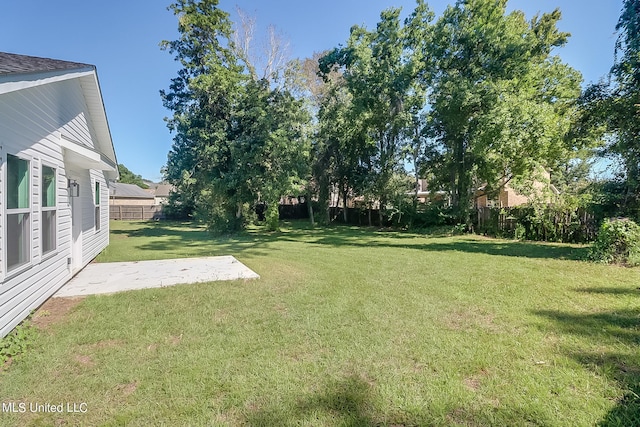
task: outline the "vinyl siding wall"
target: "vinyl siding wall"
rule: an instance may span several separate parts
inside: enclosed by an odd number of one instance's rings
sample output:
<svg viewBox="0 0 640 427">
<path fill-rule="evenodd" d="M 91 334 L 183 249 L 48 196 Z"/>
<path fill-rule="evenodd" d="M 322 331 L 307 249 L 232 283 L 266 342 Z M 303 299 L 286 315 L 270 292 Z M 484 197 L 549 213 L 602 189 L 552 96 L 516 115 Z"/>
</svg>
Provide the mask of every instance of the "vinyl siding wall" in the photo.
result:
<svg viewBox="0 0 640 427">
<path fill-rule="evenodd" d="M 83 266 L 94 258 L 108 243 L 108 196 L 104 194 L 101 200 L 102 225 L 100 231 L 95 231 L 92 187 L 95 180 L 101 181 L 101 188 L 107 189 L 105 176 L 102 171 L 74 170 L 72 165 L 65 164 L 62 149 L 59 144 L 61 136 L 92 148 L 95 133 L 87 119 L 88 111 L 80 85 L 80 79 L 73 79 L 21 90 L 0 95 L 0 285 L 0 337 L 5 335 L 72 277 L 68 261 L 71 254 L 71 212 L 66 180 L 71 172 L 83 177 L 80 184 L 83 207 Z M 7 154 L 12 154 L 30 161 L 30 180 L 31 262 L 8 272 L 6 262 L 6 233 L 5 190 Z M 46 254 L 42 255 L 41 216 L 41 178 L 43 165 L 56 168 L 56 249 Z"/>
</svg>

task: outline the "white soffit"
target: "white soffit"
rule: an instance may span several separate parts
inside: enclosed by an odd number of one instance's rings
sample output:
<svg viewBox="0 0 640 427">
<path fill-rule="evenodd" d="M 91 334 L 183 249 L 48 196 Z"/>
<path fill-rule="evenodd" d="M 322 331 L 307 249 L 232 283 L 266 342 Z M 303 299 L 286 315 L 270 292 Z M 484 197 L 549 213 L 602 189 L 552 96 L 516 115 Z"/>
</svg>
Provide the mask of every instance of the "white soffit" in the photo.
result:
<svg viewBox="0 0 640 427">
<path fill-rule="evenodd" d="M 23 74 L 19 74 L 4 76 L 0 76 L 0 94 L 7 93 L 38 86 L 65 80 L 87 76 L 94 74 L 94 70 L 88 67 L 87 69 L 74 71 L 71 72 L 67 70 L 41 73 Z"/>
<path fill-rule="evenodd" d="M 99 153 L 89 148 L 68 140 L 61 136 L 60 140 L 60 144 L 63 149 L 64 157 L 65 162 L 79 166 L 85 169 L 93 169 L 114 172 L 117 166 Z"/>
</svg>

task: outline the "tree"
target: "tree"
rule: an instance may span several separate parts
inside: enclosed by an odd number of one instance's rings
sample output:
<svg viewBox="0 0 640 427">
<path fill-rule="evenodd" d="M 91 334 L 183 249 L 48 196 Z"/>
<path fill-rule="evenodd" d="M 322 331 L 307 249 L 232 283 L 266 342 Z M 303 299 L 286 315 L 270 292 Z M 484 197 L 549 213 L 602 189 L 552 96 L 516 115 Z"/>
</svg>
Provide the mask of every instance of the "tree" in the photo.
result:
<svg viewBox="0 0 640 427">
<path fill-rule="evenodd" d="M 169 128 L 175 133 L 174 142 L 165 171 L 166 178 L 176 186 L 181 194 L 193 202 L 196 211 L 208 224 L 210 228 L 220 231 L 233 231 L 245 226 L 255 203 L 266 202 L 268 206 L 269 226 L 277 229 L 277 210 L 279 198 L 301 182 L 299 168 L 308 152 L 304 126 L 308 118 L 299 104 L 287 91 L 271 87 L 267 79 L 257 79 L 246 58 L 237 56 L 237 51 L 232 40 L 232 29 L 228 14 L 217 7 L 218 0 L 181 0 L 171 5 L 170 9 L 178 16 L 180 39 L 162 43 L 162 47 L 174 54 L 183 67 L 172 81 L 169 92 L 161 91 L 164 105 L 175 113 L 168 121 Z"/>
<path fill-rule="evenodd" d="M 308 132 L 310 139 L 310 151 L 305 170 L 306 183 L 305 196 L 311 225 L 315 224 L 315 215 L 312 201 L 317 198 L 321 207 L 319 214 L 319 221 L 325 224 L 329 222 L 328 207 L 329 189 L 331 172 L 326 142 L 322 137 L 319 116 L 323 106 L 332 95 L 335 87 L 341 76 L 335 72 L 329 73 L 326 80 L 320 75 L 319 59 L 327 53 L 315 52 L 311 58 L 295 59 L 289 62 L 283 74 L 284 80 L 283 85 L 296 99 L 302 102 L 309 115 Z"/>
<path fill-rule="evenodd" d="M 624 0 L 621 14 L 616 27 L 618 34 L 615 50 L 616 60 L 609 74 L 609 80 L 590 85 L 585 91 L 581 99 L 582 113 L 579 129 L 584 133 L 595 133 L 600 136 L 604 135 L 608 142 L 603 153 L 618 159 L 623 167 L 621 177 L 624 184 L 624 195 L 619 214 L 632 214 L 639 218 L 640 198 L 640 6 L 636 0 Z"/>
<path fill-rule="evenodd" d="M 551 54 L 552 49 L 564 45 L 569 35 L 558 31 L 555 25 L 560 18 L 559 10 L 526 21 L 522 12 L 516 11 L 506 16 L 506 0 L 459 0 L 455 6 L 449 6 L 435 25 L 432 49 L 434 60 L 431 91 L 428 100 L 430 108 L 425 134 L 432 140 L 426 164 L 435 177 L 432 186 L 444 188 L 449 191 L 460 222 L 468 222 L 475 189 L 484 183 L 489 190 L 499 188 L 514 177 L 531 178 L 540 167 L 551 168 L 568 157 L 573 149 L 567 137 L 576 100 L 580 90 L 581 75 Z"/>
<path fill-rule="evenodd" d="M 369 151 L 371 147 L 363 126 L 362 117 L 353 109 L 351 95 L 342 81 L 333 85 L 324 99 L 318 114 L 319 122 L 314 149 L 316 160 L 314 171 L 320 186 L 320 199 L 324 211 L 328 209 L 329 189 L 337 190 L 338 196 L 343 201 L 343 221 L 348 222 L 348 197 L 362 189 L 366 167 L 365 159 L 370 158 Z"/>
<path fill-rule="evenodd" d="M 212 188 L 211 164 L 215 164 L 224 177 L 224 167 L 219 167 L 226 163 L 227 168 L 231 167 L 230 150 L 227 136 L 230 130 L 230 121 L 242 84 L 247 79 L 227 43 L 231 34 L 231 25 L 228 14 L 217 7 L 218 0 L 180 0 L 168 7 L 178 18 L 178 29 L 180 36 L 179 40 L 162 42 L 161 47 L 175 55 L 175 60 L 181 63 L 182 67 L 178 72 L 178 76 L 172 79 L 169 91 L 161 91 L 164 106 L 173 112 L 173 117 L 167 119 L 168 128 L 174 133 L 174 140 L 165 171 L 165 178 L 176 186 L 178 192 L 191 202 L 204 219 L 223 217 L 227 223 L 227 229 L 236 229 L 241 225 L 243 195 L 233 191 L 226 195 L 223 187 Z M 214 211 L 208 208 L 214 197 L 224 199 L 222 204 L 217 204 Z"/>
<path fill-rule="evenodd" d="M 325 75 L 337 67 L 342 71 L 344 87 L 349 95 L 347 111 L 349 119 L 342 130 L 346 136 L 343 151 L 348 150 L 351 155 L 345 166 L 351 170 L 351 182 L 343 181 L 342 190 L 346 199 L 347 185 L 359 184 L 359 190 L 378 199 L 380 206 L 380 223 L 387 203 L 395 185 L 391 185 L 394 175 L 403 169 L 402 161 L 405 153 L 403 149 L 412 137 L 408 137 L 406 130 L 422 108 L 424 101 L 424 89 L 420 84 L 427 80 L 417 80 L 425 67 L 425 56 L 429 25 L 432 15 L 424 1 L 419 1 L 416 8 L 402 26 L 399 16 L 401 9 L 392 8 L 382 12 L 375 31 L 370 31 L 358 26 L 353 27 L 346 47 L 335 49 L 320 59 L 320 69 Z"/>
<path fill-rule="evenodd" d="M 118 164 L 118 170 L 120 177 L 118 181 L 122 183 L 134 184 L 144 189 L 148 189 L 150 187 L 146 184 L 145 184 L 141 175 L 137 175 L 132 172 L 122 164 Z"/>
<path fill-rule="evenodd" d="M 281 196 L 300 193 L 305 179 L 305 166 L 308 162 L 309 150 L 309 142 L 306 125 L 309 120 L 308 115 L 301 102 L 297 100 L 287 91 L 278 89 L 270 89 L 266 79 L 247 84 L 240 103 L 240 107 L 235 113 L 230 136 L 234 142 L 231 147 L 230 157 L 234 163 L 228 174 L 217 181 L 227 188 L 242 189 L 248 196 L 244 203 L 266 202 L 267 208 L 266 214 L 269 228 L 276 229 L 278 222 L 278 206 Z"/>
<path fill-rule="evenodd" d="M 615 79 L 616 86 L 613 91 L 612 126 L 617 132 L 617 139 L 611 147 L 612 151 L 621 156 L 624 165 L 627 185 L 627 203 L 637 210 L 640 204 L 640 4 L 635 0 L 624 0 L 623 7 L 616 29 L 619 33 L 616 45 L 616 54 L 619 58 L 614 65 L 611 72 Z"/>
<path fill-rule="evenodd" d="M 624 0 L 622 10 L 616 28 L 618 35 L 615 47 L 615 61 L 606 79 L 588 86 L 580 97 L 580 110 L 574 125 L 573 133 L 579 138 L 598 140 L 602 141 L 602 148 L 598 154 L 613 160 L 617 170 L 613 178 L 603 182 L 594 183 L 592 187 L 595 199 L 607 215 L 630 215 L 640 219 L 640 6 L 636 0 Z"/>
</svg>

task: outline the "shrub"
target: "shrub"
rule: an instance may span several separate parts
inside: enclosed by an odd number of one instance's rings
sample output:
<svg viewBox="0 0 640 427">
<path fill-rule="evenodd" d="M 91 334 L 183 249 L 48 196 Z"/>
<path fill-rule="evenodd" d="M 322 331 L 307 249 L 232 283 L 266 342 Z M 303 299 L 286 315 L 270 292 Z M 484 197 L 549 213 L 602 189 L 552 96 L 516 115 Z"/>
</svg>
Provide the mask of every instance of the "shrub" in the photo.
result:
<svg viewBox="0 0 640 427">
<path fill-rule="evenodd" d="M 0 339 L 0 371 L 2 368 L 3 364 L 10 359 L 20 355 L 26 351 L 33 339 L 35 332 L 33 328 L 30 324 L 29 318 L 28 318 L 20 324 L 6 336 Z"/>
<path fill-rule="evenodd" d="M 202 208 L 196 209 L 196 218 L 204 222 L 211 233 L 215 235 L 226 235 L 235 233 L 241 231 L 249 224 L 255 221 L 257 216 L 254 209 L 247 204 L 242 205 L 240 208 L 226 204 L 217 204 Z"/>
<path fill-rule="evenodd" d="M 445 225 L 456 225 L 458 222 L 453 212 L 452 208 L 444 206 L 438 203 L 428 203 L 426 204 L 419 205 L 418 210 L 407 215 L 411 221 L 413 228 L 418 229 L 426 228 Z"/>
<path fill-rule="evenodd" d="M 268 203 L 265 214 L 265 224 L 268 231 L 279 231 L 279 212 L 277 203 Z"/>
<path fill-rule="evenodd" d="M 605 220 L 600 227 L 595 241 L 589 253 L 589 258 L 595 261 L 620 264 L 631 266 L 640 265 L 640 226 L 633 221 L 628 219 L 615 219 L 613 220 Z"/>
</svg>

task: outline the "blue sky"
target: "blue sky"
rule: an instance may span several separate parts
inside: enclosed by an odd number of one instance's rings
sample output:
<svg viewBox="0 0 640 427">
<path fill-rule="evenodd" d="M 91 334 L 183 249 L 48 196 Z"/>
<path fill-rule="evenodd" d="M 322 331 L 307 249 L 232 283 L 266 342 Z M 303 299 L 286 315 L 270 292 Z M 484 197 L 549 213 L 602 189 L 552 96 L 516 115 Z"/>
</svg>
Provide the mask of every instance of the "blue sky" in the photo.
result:
<svg viewBox="0 0 640 427">
<path fill-rule="evenodd" d="M 170 114 L 162 105 L 158 90 L 167 88 L 179 68 L 169 54 L 158 48 L 160 40 L 177 38 L 177 20 L 166 8 L 170 1 L 147 0 L 91 2 L 76 0 L 24 0 L 3 2 L 0 32 L 0 51 L 96 64 L 118 161 L 135 173 L 152 180 L 161 179 L 160 168 L 164 165 L 173 140 L 162 118 Z M 328 0 L 311 2 L 307 0 L 220 0 L 220 7 L 230 13 L 235 21 L 235 5 L 256 17 L 259 34 L 271 23 L 289 40 L 292 58 L 310 56 L 315 51 L 322 51 L 346 42 L 350 27 L 355 24 L 375 27 L 381 11 L 389 7 L 402 7 L 404 16 L 414 9 L 415 0 Z M 563 16 L 558 28 L 572 34 L 567 46 L 557 51 L 563 60 L 581 72 L 586 83 L 596 81 L 607 73 L 613 62 L 616 23 L 622 6 L 622 0 L 509 0 L 508 10 L 523 10 L 529 19 L 539 12 L 549 12 L 559 7 Z M 452 1 L 434 0 L 428 2 L 438 17 Z"/>
</svg>

